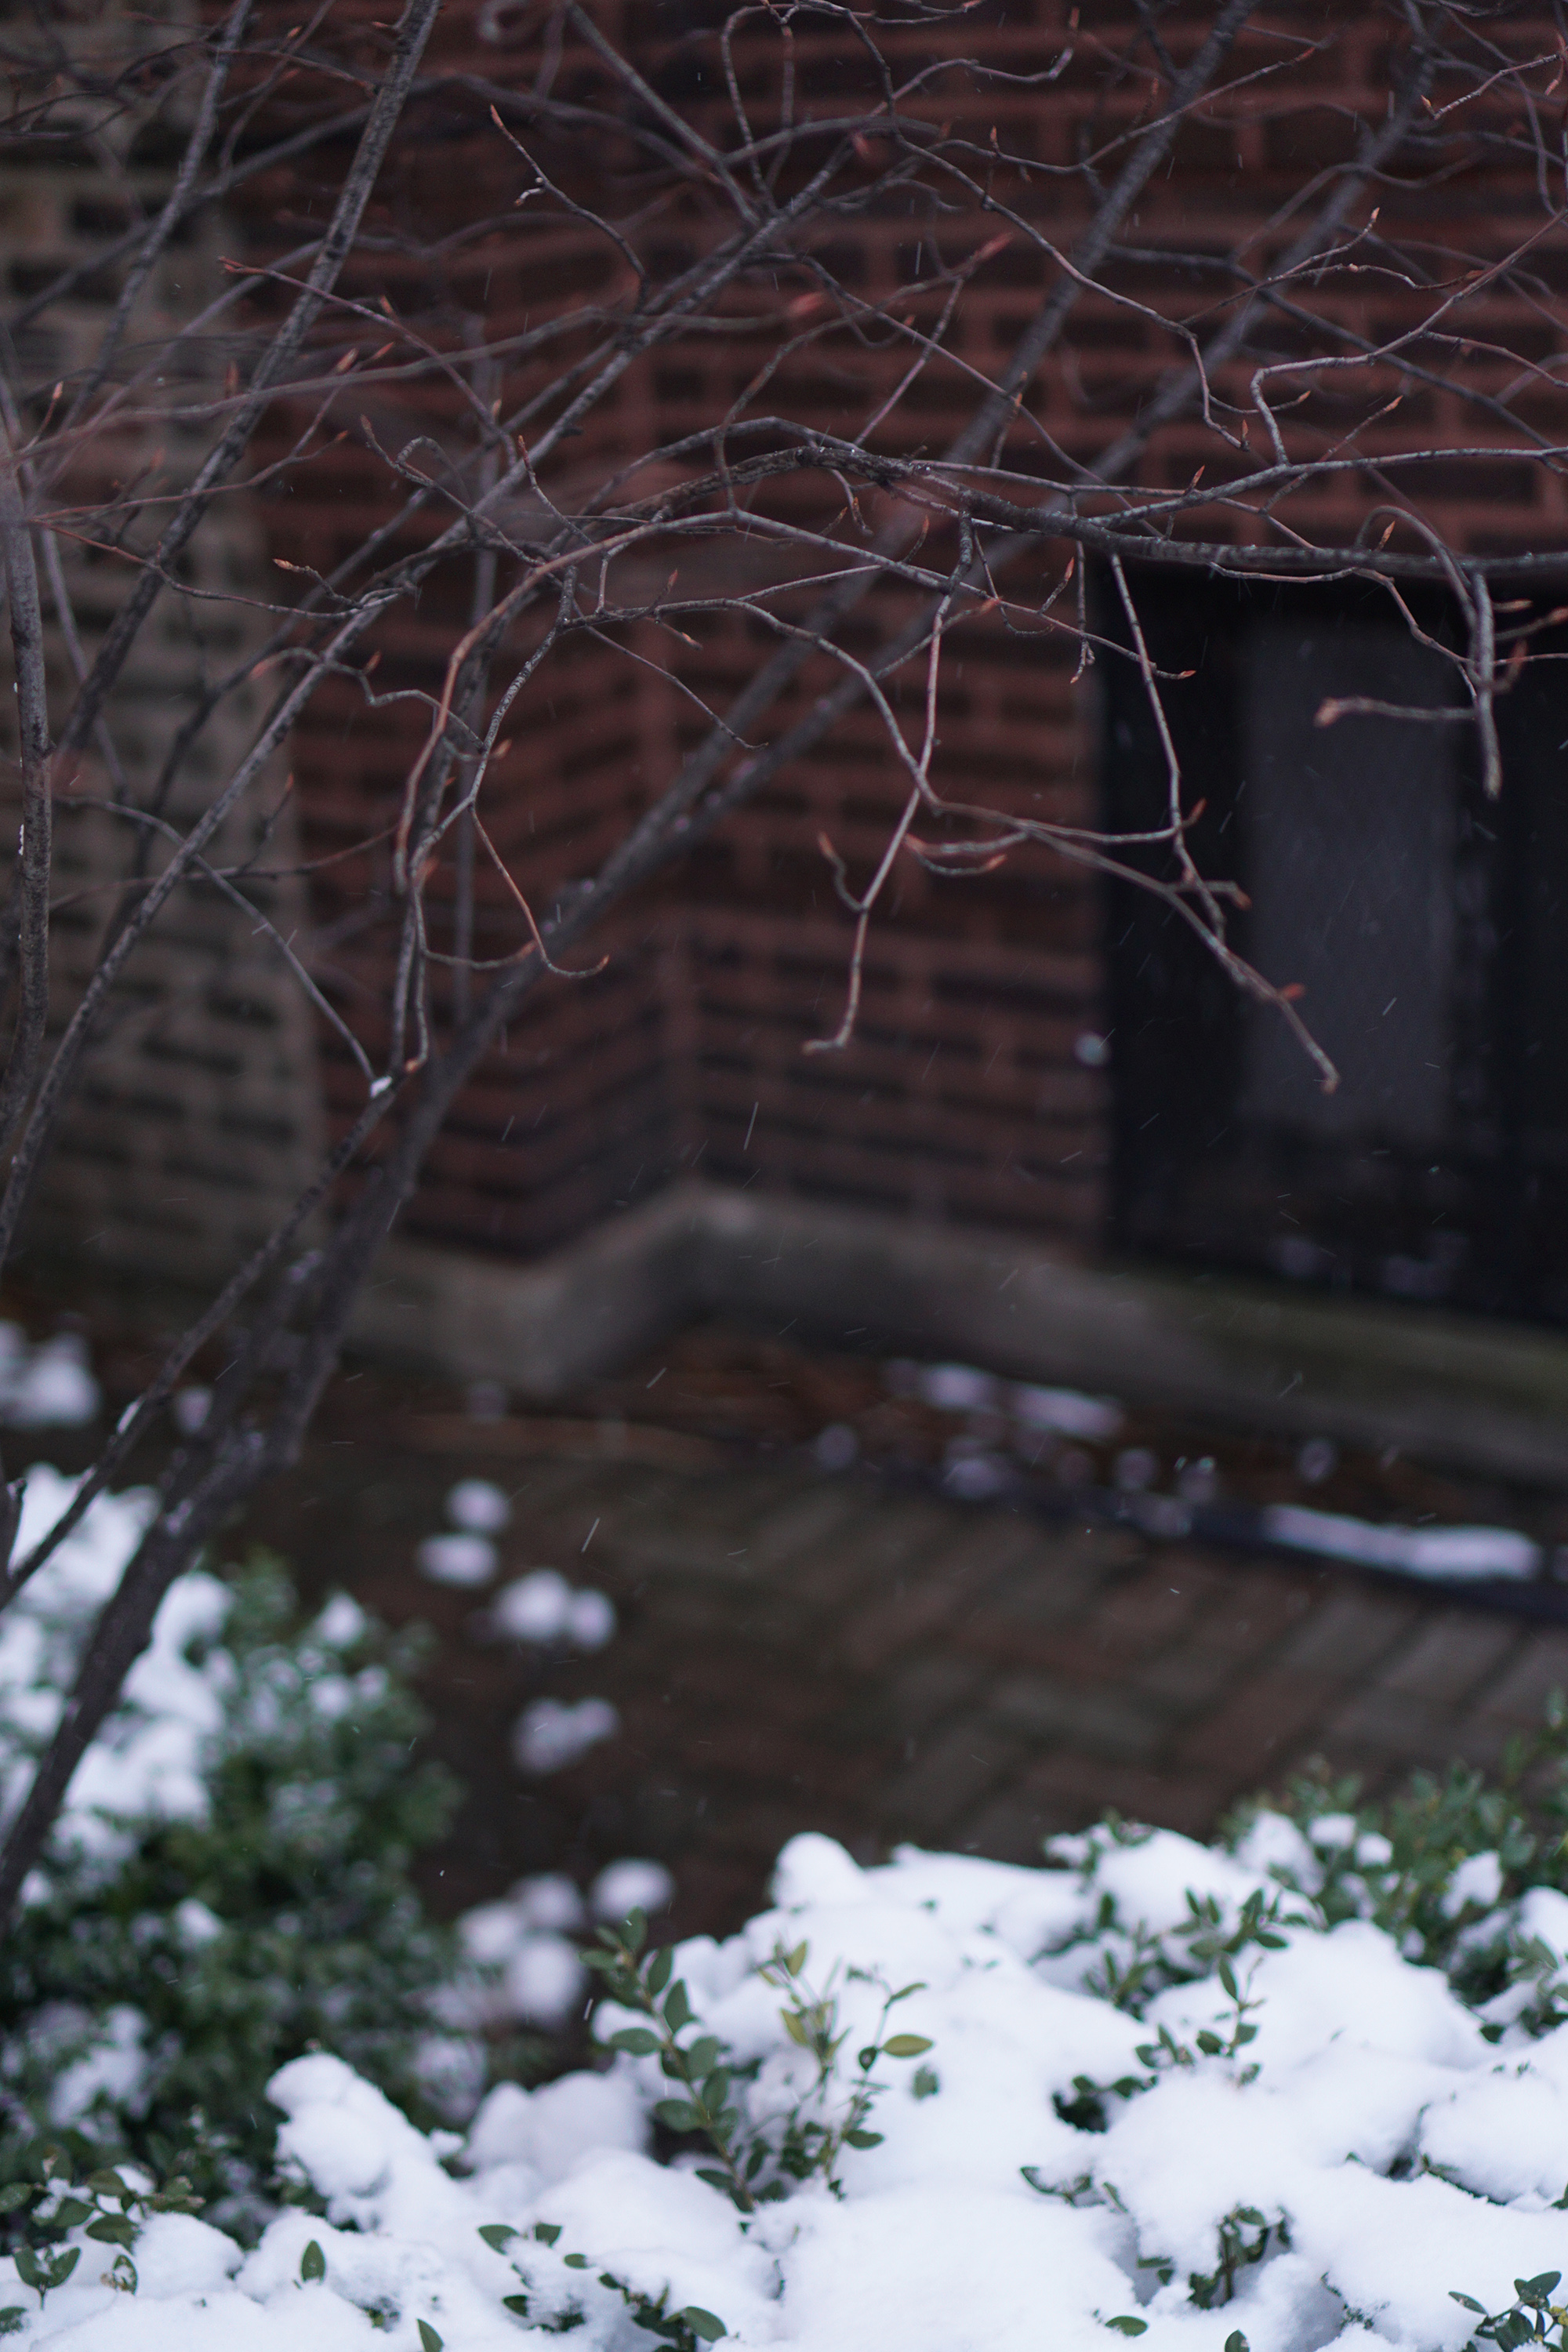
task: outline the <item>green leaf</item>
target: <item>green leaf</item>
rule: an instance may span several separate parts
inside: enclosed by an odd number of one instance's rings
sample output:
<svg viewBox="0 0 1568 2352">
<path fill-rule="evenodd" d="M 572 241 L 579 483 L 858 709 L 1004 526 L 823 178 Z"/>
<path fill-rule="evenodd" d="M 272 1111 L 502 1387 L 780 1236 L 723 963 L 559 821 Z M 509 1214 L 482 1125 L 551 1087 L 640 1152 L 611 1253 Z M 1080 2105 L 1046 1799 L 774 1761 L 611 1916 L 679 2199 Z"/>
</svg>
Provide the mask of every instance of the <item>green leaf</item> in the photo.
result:
<svg viewBox="0 0 1568 2352">
<path fill-rule="evenodd" d="M 931 2038 L 910 2033 L 900 2033 L 890 2037 L 883 2045 L 883 2053 L 893 2058 L 903 2059 L 921 2055 L 934 2046 Z"/>
<path fill-rule="evenodd" d="M 868 2148 L 882 2144 L 884 2136 L 877 2132 L 858 2128 L 847 2129 L 844 2135 L 846 2143 L 854 2148 Z"/>
<path fill-rule="evenodd" d="M 697 2128 L 700 2121 L 699 2111 L 690 2102 L 676 2099 L 667 2099 L 657 2102 L 653 2112 L 657 2117 L 674 2132 L 686 2132 Z"/>
<path fill-rule="evenodd" d="M 1031 2189 L 1042 2195 L 1055 2194 L 1054 2188 L 1042 2178 L 1039 2168 L 1034 2166 L 1025 2165 L 1020 2168 L 1021 2176 Z"/>
<path fill-rule="evenodd" d="M 911 2084 L 912 2095 L 919 2101 L 936 2095 L 940 2089 L 940 2078 L 934 2070 L 925 2065 L 917 2070 Z"/>
<path fill-rule="evenodd" d="M 554 2225 L 544 2222 L 536 2222 L 533 2228 L 532 2235 L 536 2241 L 549 2246 L 553 2246 L 562 2232 L 562 2225 Z"/>
<path fill-rule="evenodd" d="M 117 2171 L 105 2167 L 89 2174 L 84 2185 L 97 2196 L 111 2196 L 128 2201 L 133 2194 Z"/>
<path fill-rule="evenodd" d="M 86 2235 L 95 2242 L 111 2243 L 129 2248 L 136 2242 L 139 2233 L 138 2225 L 124 2214 L 97 2218 L 88 2225 Z"/>
<path fill-rule="evenodd" d="M 699 2336 L 706 2342 L 718 2341 L 728 2333 L 725 2324 L 714 2315 L 698 2306 L 691 2305 L 685 2307 L 675 2315 L 681 2320 Z"/>
<path fill-rule="evenodd" d="M 720 2067 L 708 2075 L 701 2087 L 702 2104 L 711 2116 L 722 2112 L 729 2092 L 731 2077 L 726 2070 Z"/>
<path fill-rule="evenodd" d="M 1236 2330 L 1226 2338 L 1225 2352 L 1250 2352 L 1248 2340 L 1241 2331 Z"/>
<path fill-rule="evenodd" d="M 1110 2319 L 1104 2323 L 1110 2328 L 1129 2336 L 1136 2336 L 1147 2331 L 1148 2323 L 1134 2315 L 1123 2315 Z"/>
<path fill-rule="evenodd" d="M 645 1981 L 648 1992 L 657 1998 L 664 1990 L 670 1979 L 674 1958 L 674 1947 L 663 1947 L 651 1956 L 646 1969 Z"/>
<path fill-rule="evenodd" d="M 313 2282 L 324 2280 L 327 2269 L 326 2259 L 319 2242 L 312 2239 L 305 2247 L 300 2260 L 300 2277 L 302 2282 Z"/>
<path fill-rule="evenodd" d="M 44 2272 L 32 2250 L 26 2246 L 19 2246 L 15 2250 L 14 2258 L 16 2271 L 25 2284 L 41 2292 L 46 2289 L 48 2282 Z"/>
<path fill-rule="evenodd" d="M 791 1951 L 784 1956 L 783 1965 L 786 1972 L 793 1977 L 798 1975 L 805 1964 L 808 1954 L 808 1944 L 803 1940 Z"/>
<path fill-rule="evenodd" d="M 637 2056 L 654 2053 L 661 2046 L 658 2035 L 647 2027 L 630 2027 L 620 2030 L 610 2037 L 609 2046 L 615 2050 Z"/>
<path fill-rule="evenodd" d="M 1195 2037 L 1197 2047 L 1205 2055 L 1215 2055 L 1220 2053 L 1224 2047 L 1221 2038 L 1211 2031 L 1205 2029 L 1198 2032 Z"/>
<path fill-rule="evenodd" d="M 647 1938 L 647 1926 L 646 1913 L 639 1907 L 634 1907 L 627 1916 L 624 1929 L 624 1937 L 626 1944 L 634 1952 L 640 1951 Z"/>
<path fill-rule="evenodd" d="M 37 2193 L 34 2185 L 26 2182 L 11 2182 L 0 2190 L 0 2213 L 6 2213 L 16 2210 Z"/>
<path fill-rule="evenodd" d="M 1222 1955 L 1218 1962 L 1217 1972 L 1221 1983 L 1227 1995 L 1233 2000 L 1238 1999 L 1238 1988 L 1234 1970 L 1227 1957 Z"/>
<path fill-rule="evenodd" d="M 52 2273 L 48 2283 L 51 2288 L 63 2284 L 74 2271 L 79 2262 L 81 2250 L 79 2246 L 57 2251 L 49 2258 L 49 2267 Z"/>
<path fill-rule="evenodd" d="M 501 2297 L 502 2305 L 520 2316 L 526 2319 L 530 2315 L 530 2304 L 528 2295 L 522 2292 Z"/>
<path fill-rule="evenodd" d="M 1448 2290 L 1450 2298 L 1470 2311 L 1485 2315 L 1485 2305 L 1472 2297 L 1455 2290 Z"/>
<path fill-rule="evenodd" d="M 1516 2291 L 1523 2297 L 1545 2299 L 1559 2284 L 1563 2274 L 1558 2270 L 1539 2274 L 1526 2282 L 1515 2281 Z"/>
<path fill-rule="evenodd" d="M 424 2319 L 417 2320 L 417 2331 L 422 2352 L 444 2352 L 444 2340 L 438 2332 Z"/>
<path fill-rule="evenodd" d="M 520 2233 L 510 2225 L 497 2223 L 479 2226 L 478 2233 L 489 2246 L 499 2253 L 503 2252 L 507 2244 Z"/>
<path fill-rule="evenodd" d="M 64 2230 L 79 2227 L 91 2216 L 94 2208 L 88 2201 L 76 2198 L 68 2198 L 62 2200 L 48 2218 L 50 2224 Z"/>
<path fill-rule="evenodd" d="M 693 2015 L 684 1981 L 678 1979 L 671 1988 L 663 2003 L 663 2011 L 666 2021 L 673 2032 L 679 2032 L 691 2020 Z"/>
<path fill-rule="evenodd" d="M 797 2045 L 805 2046 L 807 2041 L 807 2032 L 803 2020 L 796 2011 L 787 2010 L 780 2012 L 782 2021 L 788 2035 Z"/>
<path fill-rule="evenodd" d="M 14 2334 L 20 2330 L 27 2315 L 25 2306 L 7 2306 L 0 2309 L 0 2336 Z"/>
<path fill-rule="evenodd" d="M 564 2266 L 575 2269 L 582 2270 L 589 2268 L 589 2257 L 583 2253 L 574 2252 L 563 2257 Z"/>
</svg>

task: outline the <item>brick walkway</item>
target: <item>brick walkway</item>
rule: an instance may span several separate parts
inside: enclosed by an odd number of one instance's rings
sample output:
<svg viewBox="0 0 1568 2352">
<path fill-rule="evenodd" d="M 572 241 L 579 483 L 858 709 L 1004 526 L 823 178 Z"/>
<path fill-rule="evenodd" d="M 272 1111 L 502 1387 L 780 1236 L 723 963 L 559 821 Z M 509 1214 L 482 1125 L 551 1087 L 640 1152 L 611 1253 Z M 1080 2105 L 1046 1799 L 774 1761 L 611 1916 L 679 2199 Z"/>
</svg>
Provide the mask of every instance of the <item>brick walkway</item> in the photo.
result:
<svg viewBox="0 0 1568 2352">
<path fill-rule="evenodd" d="M 889 1488 L 861 1475 L 827 1478 L 795 1458 L 700 1471 L 569 1459 L 489 1460 L 479 1423 L 462 1457 L 319 1441 L 261 1528 L 316 1586 L 341 1580 L 394 1621 L 421 1616 L 443 1636 L 427 1689 L 437 1717 L 433 1744 L 468 1784 L 469 1800 L 431 1890 L 456 1907 L 542 1867 L 588 1868 L 618 1853 L 656 1853 L 678 1873 L 679 1931 L 728 1929 L 757 1905 L 777 1846 L 802 1827 L 827 1830 L 868 1860 L 901 1840 L 1026 1861 L 1047 1832 L 1081 1825 L 1105 1809 L 1201 1832 L 1233 1801 L 1317 1755 L 1376 1784 L 1455 1756 L 1489 1764 L 1568 1676 L 1568 1630 L 1542 1630 L 1328 1570 L 1260 1563 Z M 480 1596 L 438 1589 L 416 1575 L 411 1558 L 456 1475 L 490 1474 L 517 1496 L 502 1575 L 545 1564 L 609 1591 L 622 1618 L 618 1639 L 595 1657 L 549 1662 L 476 1637 Z M 523 1704 L 538 1694 L 608 1696 L 621 1712 L 622 1735 L 550 1779 L 524 1782 L 508 1756 L 507 1735 Z"/>
</svg>

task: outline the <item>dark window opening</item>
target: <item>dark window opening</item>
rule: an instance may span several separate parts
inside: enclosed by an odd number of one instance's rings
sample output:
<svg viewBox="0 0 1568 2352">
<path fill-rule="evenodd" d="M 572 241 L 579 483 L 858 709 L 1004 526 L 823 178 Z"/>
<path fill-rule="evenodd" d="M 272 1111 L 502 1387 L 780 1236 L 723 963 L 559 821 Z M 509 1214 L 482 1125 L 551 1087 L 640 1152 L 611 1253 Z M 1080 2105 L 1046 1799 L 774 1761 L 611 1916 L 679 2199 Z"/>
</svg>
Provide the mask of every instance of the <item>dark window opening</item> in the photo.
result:
<svg viewBox="0 0 1568 2352">
<path fill-rule="evenodd" d="M 1300 986 L 1299 1010 L 1342 1074 L 1330 1095 L 1279 1012 L 1242 996 L 1177 914 L 1135 885 L 1112 883 L 1107 896 L 1116 1086 L 1113 1230 L 1120 1245 L 1168 1257 L 1558 1321 L 1568 1318 L 1568 634 L 1560 627 L 1531 638 L 1533 659 L 1497 705 L 1505 778 L 1498 803 L 1483 797 L 1473 722 L 1356 715 L 1317 725 L 1323 702 L 1367 698 L 1431 712 L 1466 708 L 1452 666 L 1412 635 L 1385 593 L 1367 588 L 1249 588 L 1152 576 L 1137 583 L 1136 599 L 1184 776 L 1184 807 L 1205 806 L 1189 839 L 1199 870 L 1246 893 L 1229 935 L 1271 982 Z M 1131 658 L 1101 655 L 1108 823 L 1131 832 L 1164 820 L 1167 769 L 1144 682 Z M 1436 597 L 1410 600 L 1418 626 L 1440 645 L 1461 644 L 1455 611 Z M 1127 644 L 1119 606 L 1101 599 L 1105 635 Z M 1163 850 L 1128 853 L 1148 873 L 1173 870 Z"/>
</svg>

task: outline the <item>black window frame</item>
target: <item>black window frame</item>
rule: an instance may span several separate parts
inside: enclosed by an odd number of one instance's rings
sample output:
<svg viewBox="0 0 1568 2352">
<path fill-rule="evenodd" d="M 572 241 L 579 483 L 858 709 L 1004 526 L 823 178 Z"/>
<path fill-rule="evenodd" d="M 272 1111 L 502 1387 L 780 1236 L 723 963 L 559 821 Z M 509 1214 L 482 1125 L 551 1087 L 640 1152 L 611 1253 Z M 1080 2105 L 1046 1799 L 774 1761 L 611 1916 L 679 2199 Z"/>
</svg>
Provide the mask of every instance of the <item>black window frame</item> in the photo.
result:
<svg viewBox="0 0 1568 2352">
<path fill-rule="evenodd" d="M 1436 1154 L 1273 1136 L 1248 1124 L 1242 1105 L 1245 1007 L 1233 982 L 1164 900 L 1124 880 L 1108 880 L 1103 896 L 1113 1088 L 1110 1239 L 1130 1254 L 1559 1324 L 1568 1323 L 1568 626 L 1558 621 L 1530 637 L 1532 659 L 1497 703 L 1504 784 L 1497 802 L 1484 797 L 1475 726 L 1455 721 L 1459 758 L 1448 1130 Z M 1398 621 L 1393 598 L 1374 583 L 1241 583 L 1148 565 L 1128 575 L 1184 772 L 1191 853 L 1204 875 L 1238 885 L 1246 867 L 1240 693 L 1247 632 L 1260 621 L 1327 630 Z M 1098 658 L 1103 821 L 1111 831 L 1132 832 L 1164 821 L 1166 766 L 1119 595 L 1101 578 L 1093 612 L 1109 646 Z M 1465 646 L 1461 616 L 1447 596 L 1405 592 L 1413 617 L 1442 645 Z M 1128 851 L 1125 861 L 1152 875 L 1173 872 L 1168 851 Z M 1229 933 L 1239 953 L 1250 954 L 1251 917 L 1237 908 Z M 1552 609 L 1543 600 L 1506 620 L 1542 623 Z"/>
</svg>

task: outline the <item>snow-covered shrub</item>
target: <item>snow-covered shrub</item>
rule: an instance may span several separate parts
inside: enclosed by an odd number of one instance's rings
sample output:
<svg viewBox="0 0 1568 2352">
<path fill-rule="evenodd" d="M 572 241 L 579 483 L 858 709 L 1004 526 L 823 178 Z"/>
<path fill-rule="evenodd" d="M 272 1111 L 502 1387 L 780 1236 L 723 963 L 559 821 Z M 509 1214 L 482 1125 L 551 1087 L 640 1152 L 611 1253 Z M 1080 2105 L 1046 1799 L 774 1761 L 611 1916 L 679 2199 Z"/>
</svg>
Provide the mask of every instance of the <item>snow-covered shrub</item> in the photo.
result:
<svg viewBox="0 0 1568 2352">
<path fill-rule="evenodd" d="M 1568 2251 L 1568 2028 L 1482 2019 L 1439 1968 L 1417 1963 L 1369 1918 L 1328 1920 L 1313 1897 L 1272 1874 L 1311 1870 L 1312 1841 L 1280 1813 L 1252 1825 L 1270 1861 L 1113 1824 L 1058 1845 L 1051 1868 L 905 1852 L 868 1871 L 823 1837 L 796 1838 L 780 1858 L 773 1906 L 735 1937 L 651 1951 L 638 1920 L 599 1937 L 605 2070 L 490 2091 L 468 2135 L 424 2135 L 334 2056 L 304 2054 L 273 2078 L 280 2158 L 315 2210 L 278 2212 L 250 2254 L 187 2212 L 132 2210 L 129 2244 L 34 2190 L 22 2225 L 34 2270 L 77 2264 L 41 2297 L 13 2262 L 0 2260 L 0 2303 L 21 2340 L 67 2351 L 342 2352 L 383 2339 L 393 2352 L 489 2352 L 571 2332 L 583 2352 L 724 2342 L 803 2352 L 1096 2352 L 1114 2336 L 1144 2337 L 1144 2352 L 1444 2352 L 1563 2339 L 1553 2298 Z M 139 2273 L 134 2301 L 103 2264 L 122 2249 Z"/>
<path fill-rule="evenodd" d="M 281 2062 L 325 2042 L 419 2114 L 450 2090 L 470 2105 L 483 2085 L 483 2050 L 433 2025 L 432 2000 L 460 1970 L 454 1937 L 426 1918 L 408 1876 L 412 1856 L 444 1827 L 453 1793 L 447 1775 L 411 1756 L 423 1718 L 407 1685 L 419 1645 L 389 1636 L 343 1596 L 302 1628 L 289 1581 L 277 1564 L 258 1560 L 231 1581 L 191 1575 L 172 1591 L 119 1713 L 78 1773 L 68 1811 L 0 1954 L 0 2178 L 20 2177 L 42 2136 L 166 2170 L 179 2154 L 205 2198 L 247 2191 L 270 2168 L 276 2118 L 264 2087 Z M 0 1755 L 12 1787 L 25 1777 L 25 1754 L 50 1727 L 107 1561 L 110 1576 L 141 1520 L 137 1497 L 104 1498 L 56 1572 L 47 1569 L 0 1621 Z"/>
<path fill-rule="evenodd" d="M 1367 1919 L 1393 1935 L 1405 1957 L 1442 1968 L 1491 2031 L 1525 2016 L 1538 2032 L 1568 2019 L 1568 1981 L 1561 1955 L 1568 1948 L 1568 1703 L 1554 1693 L 1536 1735 L 1511 1742 L 1496 1780 L 1459 1761 L 1439 1775 L 1416 1771 L 1404 1788 L 1382 1802 L 1363 1802 L 1356 1780 L 1309 1776 L 1295 1780 L 1278 1812 L 1263 1801 L 1242 1809 L 1228 1831 L 1232 1850 L 1262 1866 L 1276 1884 L 1310 1896 L 1330 1925 L 1352 1918 Z"/>
</svg>

